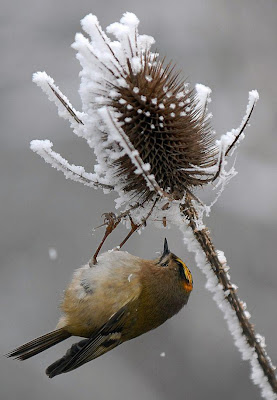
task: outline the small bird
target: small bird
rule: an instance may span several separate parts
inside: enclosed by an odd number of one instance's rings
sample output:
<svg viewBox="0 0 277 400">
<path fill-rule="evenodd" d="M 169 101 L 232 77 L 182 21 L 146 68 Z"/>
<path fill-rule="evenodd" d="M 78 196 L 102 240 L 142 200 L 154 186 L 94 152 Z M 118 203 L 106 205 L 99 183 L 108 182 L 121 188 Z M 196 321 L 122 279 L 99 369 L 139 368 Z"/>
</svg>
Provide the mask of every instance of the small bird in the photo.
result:
<svg viewBox="0 0 277 400">
<path fill-rule="evenodd" d="M 46 374 L 51 378 L 62 373 L 71 371 L 111 350 L 122 343 L 156 328 L 181 310 L 187 302 L 193 287 L 192 275 L 186 264 L 169 250 L 167 241 L 165 238 L 163 254 L 156 260 L 146 260 L 132 255 L 124 251 L 114 251 L 106 252 L 99 256 L 97 264 L 93 266 L 85 265 L 75 271 L 72 281 L 66 289 L 61 307 L 63 314 L 58 323 L 56 329 L 21 346 L 9 353 L 7 357 L 14 357 L 20 360 L 25 360 L 72 336 L 86 337 L 71 347 L 64 356 L 49 366 L 46 370 Z"/>
</svg>

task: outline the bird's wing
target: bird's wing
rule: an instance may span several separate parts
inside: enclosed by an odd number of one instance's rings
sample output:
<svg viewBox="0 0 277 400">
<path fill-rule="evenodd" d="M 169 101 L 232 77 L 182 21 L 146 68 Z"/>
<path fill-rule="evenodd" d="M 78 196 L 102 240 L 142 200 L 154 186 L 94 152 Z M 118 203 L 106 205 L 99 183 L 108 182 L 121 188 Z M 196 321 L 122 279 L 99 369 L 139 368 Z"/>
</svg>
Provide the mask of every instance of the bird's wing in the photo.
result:
<svg viewBox="0 0 277 400">
<path fill-rule="evenodd" d="M 86 363 L 98 357 L 122 343 L 121 338 L 123 326 L 127 316 L 129 315 L 128 310 L 130 301 L 111 317 L 105 324 L 88 339 L 84 339 L 79 342 L 72 345 L 72 346 L 63 357 L 52 364 L 47 368 L 46 373 L 50 378 L 63 373 L 73 370 Z"/>
</svg>

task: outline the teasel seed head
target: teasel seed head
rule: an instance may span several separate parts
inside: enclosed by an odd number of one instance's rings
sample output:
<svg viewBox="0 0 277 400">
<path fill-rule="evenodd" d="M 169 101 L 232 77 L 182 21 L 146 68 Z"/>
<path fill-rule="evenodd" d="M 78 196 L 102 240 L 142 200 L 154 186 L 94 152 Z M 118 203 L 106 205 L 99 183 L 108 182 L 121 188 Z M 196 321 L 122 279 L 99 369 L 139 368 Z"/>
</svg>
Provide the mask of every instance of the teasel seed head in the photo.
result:
<svg viewBox="0 0 277 400">
<path fill-rule="evenodd" d="M 195 188 L 217 181 L 215 185 L 219 190 L 213 205 L 228 182 L 236 173 L 234 167 L 228 170 L 226 157 L 233 154 L 244 135 L 243 134 L 259 96 L 256 90 L 249 92 L 249 100 L 245 114 L 239 127 L 228 132 L 216 140 L 209 124 L 210 116 L 207 112 L 207 105 L 211 91 L 208 87 L 198 84 L 191 90 L 172 64 L 160 59 L 158 54 L 150 50 L 155 41 L 151 36 L 138 34 L 139 19 L 132 13 L 125 13 L 119 23 L 113 23 L 107 27 L 106 32 L 115 36 L 116 40 L 112 41 L 102 29 L 96 16 L 89 14 L 80 22 L 89 39 L 80 33 L 76 34 L 73 46 L 77 51 L 77 57 L 81 64 L 81 83 L 79 91 L 82 102 L 82 112 L 76 111 L 65 96 L 45 72 L 37 72 L 32 79 L 46 92 L 50 100 L 56 103 L 60 116 L 69 120 L 74 131 L 77 135 L 86 139 L 96 158 L 94 173 L 87 173 L 83 168 L 70 163 L 59 154 L 52 150 L 52 144 L 49 140 L 43 141 L 32 141 L 31 148 L 55 168 L 63 172 L 66 177 L 95 188 L 117 192 L 116 207 L 126 206 L 132 209 L 145 208 L 145 200 L 153 199 L 152 208 L 161 196 L 165 201 L 161 209 L 166 210 L 172 199 L 183 205 L 184 196 L 188 194 L 202 209 L 199 215 L 204 212 L 208 214 L 211 206 L 207 206 L 193 193 Z"/>
<path fill-rule="evenodd" d="M 189 85 L 182 80 L 171 63 L 165 65 L 165 60 L 160 60 L 155 53 L 146 52 L 141 60 L 142 68 L 137 74 L 133 69 L 130 60 L 127 60 L 128 70 L 125 79 L 126 85 L 115 87 L 119 95 L 111 103 L 112 108 L 118 113 L 118 121 L 122 124 L 122 128 L 139 154 L 144 164 L 150 165 L 150 172 L 154 177 L 159 186 L 176 200 L 183 197 L 187 189 L 191 190 L 195 187 L 204 185 L 207 181 L 205 169 L 214 165 L 217 161 L 217 149 L 214 144 L 214 137 L 206 117 L 206 110 L 199 108 L 198 99 L 194 90 L 187 89 Z M 147 185 L 143 176 L 135 173 L 136 168 L 129 156 L 125 154 L 114 162 L 118 176 L 125 179 L 124 191 L 128 192 L 132 191 L 144 198 L 150 198 L 154 195 Z"/>
</svg>

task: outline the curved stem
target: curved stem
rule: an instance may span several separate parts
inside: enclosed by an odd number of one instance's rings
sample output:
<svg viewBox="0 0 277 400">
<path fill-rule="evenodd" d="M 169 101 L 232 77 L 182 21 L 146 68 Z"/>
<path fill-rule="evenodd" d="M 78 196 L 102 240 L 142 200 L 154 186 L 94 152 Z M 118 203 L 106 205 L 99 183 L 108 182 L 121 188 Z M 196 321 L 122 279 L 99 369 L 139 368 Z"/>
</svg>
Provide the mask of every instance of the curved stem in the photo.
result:
<svg viewBox="0 0 277 400">
<path fill-rule="evenodd" d="M 188 195 L 187 198 L 186 203 L 181 206 L 181 211 L 186 217 L 188 221 L 188 224 L 192 230 L 194 236 L 203 251 L 210 266 L 218 281 L 222 286 L 225 298 L 231 307 L 231 309 L 235 311 L 235 314 L 241 328 L 241 333 L 249 346 L 256 354 L 256 358 L 265 376 L 268 380 L 269 385 L 271 386 L 272 392 L 277 394 L 277 381 L 274 367 L 264 348 L 264 347 L 259 339 L 259 335 L 256 334 L 253 324 L 250 323 L 246 313 L 245 313 L 242 301 L 239 298 L 236 292 L 236 287 L 231 282 L 228 273 L 220 261 L 218 254 L 212 242 L 210 234 L 207 228 L 205 227 L 199 230 L 197 228 L 197 213 Z M 276 398 L 273 393 L 273 398 Z"/>
</svg>

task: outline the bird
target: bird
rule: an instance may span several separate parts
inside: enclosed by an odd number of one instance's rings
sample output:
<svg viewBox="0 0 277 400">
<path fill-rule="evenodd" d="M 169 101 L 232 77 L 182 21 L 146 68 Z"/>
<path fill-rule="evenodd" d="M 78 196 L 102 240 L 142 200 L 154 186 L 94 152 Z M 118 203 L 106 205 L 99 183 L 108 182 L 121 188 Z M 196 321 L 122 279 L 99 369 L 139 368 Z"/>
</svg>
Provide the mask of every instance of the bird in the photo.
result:
<svg viewBox="0 0 277 400">
<path fill-rule="evenodd" d="M 46 373 L 50 379 L 57 375 L 71 371 L 92 360 L 104 354 L 123 343 L 156 328 L 181 310 L 188 300 L 193 287 L 193 280 L 190 270 L 184 262 L 169 250 L 168 243 L 165 238 L 163 252 L 160 257 L 153 260 L 146 260 L 119 250 L 108 251 L 100 255 L 95 265 L 86 264 L 75 271 L 71 282 L 65 291 L 61 307 L 63 314 L 59 320 L 56 329 L 17 348 L 6 355 L 20 360 L 25 360 L 47 349 L 72 336 L 78 336 L 84 338 L 71 346 L 64 356 L 53 363 L 46 369 Z"/>
</svg>

